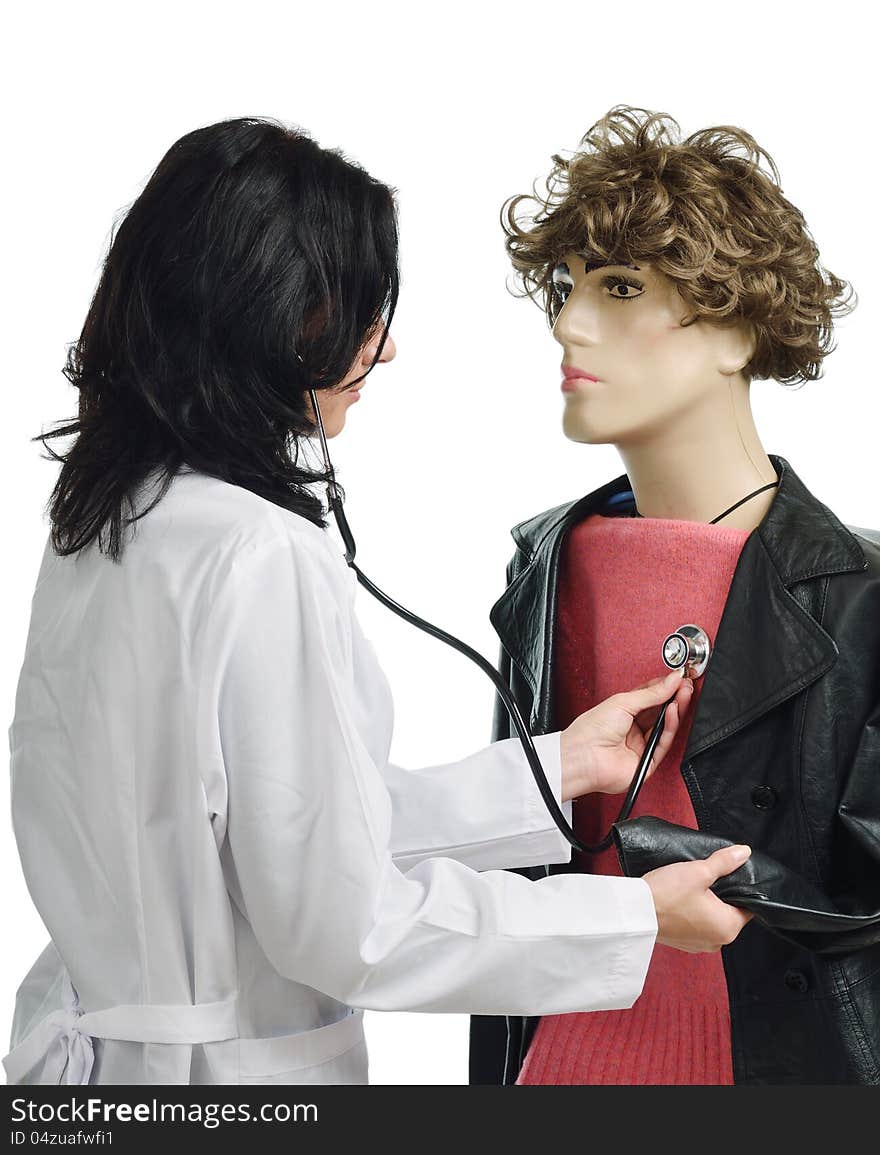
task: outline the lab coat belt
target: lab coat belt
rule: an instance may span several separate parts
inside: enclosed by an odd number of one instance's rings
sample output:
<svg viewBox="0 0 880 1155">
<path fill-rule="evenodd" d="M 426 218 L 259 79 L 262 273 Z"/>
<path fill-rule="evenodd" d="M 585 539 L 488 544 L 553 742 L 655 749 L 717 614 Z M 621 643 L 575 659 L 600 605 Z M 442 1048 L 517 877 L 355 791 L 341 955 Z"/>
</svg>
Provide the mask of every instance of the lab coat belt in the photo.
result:
<svg viewBox="0 0 880 1155">
<path fill-rule="evenodd" d="M 241 1075 L 247 1078 L 259 1078 L 283 1070 L 290 1071 L 316 1067 L 344 1054 L 359 1044 L 364 1044 L 363 1009 L 350 1010 L 343 1018 L 324 1026 L 284 1035 L 239 1039 L 237 1044 Z"/>
<path fill-rule="evenodd" d="M 93 1038 L 160 1044 L 195 1044 L 234 1041 L 242 1074 L 257 1078 L 279 1069 L 292 1070 L 317 1066 L 343 1054 L 363 1041 L 363 1010 L 352 1010 L 340 1020 L 321 1027 L 278 1036 L 244 1038 L 239 1036 L 235 998 L 213 1003 L 170 1005 L 125 1005 L 84 1013 L 68 976 L 62 984 L 63 1006 L 45 1016 L 3 1060 L 9 1085 L 22 1083 L 32 1070 L 41 1064 L 40 1082 L 48 1084 L 88 1085 L 94 1062 Z"/>
<path fill-rule="evenodd" d="M 84 1014 L 69 977 L 65 976 L 62 987 L 63 1005 L 45 1016 L 3 1060 L 9 1084 L 20 1083 L 38 1063 L 43 1063 L 42 1083 L 88 1084 L 94 1060 L 93 1037 L 145 1043 L 186 1044 L 208 1043 L 237 1038 L 238 1034 L 236 999 L 191 1005 L 121 1005 Z"/>
</svg>

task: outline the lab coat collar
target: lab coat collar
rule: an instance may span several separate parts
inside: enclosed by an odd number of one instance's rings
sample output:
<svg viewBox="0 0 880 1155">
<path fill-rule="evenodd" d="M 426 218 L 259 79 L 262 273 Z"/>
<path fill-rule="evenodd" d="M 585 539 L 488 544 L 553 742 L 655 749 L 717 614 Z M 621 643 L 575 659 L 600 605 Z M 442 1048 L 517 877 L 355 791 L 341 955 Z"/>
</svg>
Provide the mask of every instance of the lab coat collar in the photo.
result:
<svg viewBox="0 0 880 1155">
<path fill-rule="evenodd" d="M 867 560 L 856 538 L 825 505 L 813 496 L 783 457 L 768 454 L 780 480 L 773 501 L 761 523 L 746 539 L 734 574 L 689 735 L 683 762 L 738 730 L 820 677 L 837 661 L 837 646 L 791 590 L 801 582 L 867 568 Z M 546 732 L 553 727 L 550 678 L 554 652 L 558 564 L 562 542 L 569 528 L 594 513 L 635 506 L 626 473 L 580 499 L 557 507 L 517 525 L 511 533 L 525 559 L 489 615 L 503 645 L 533 693 L 530 722 L 534 732 Z"/>
</svg>

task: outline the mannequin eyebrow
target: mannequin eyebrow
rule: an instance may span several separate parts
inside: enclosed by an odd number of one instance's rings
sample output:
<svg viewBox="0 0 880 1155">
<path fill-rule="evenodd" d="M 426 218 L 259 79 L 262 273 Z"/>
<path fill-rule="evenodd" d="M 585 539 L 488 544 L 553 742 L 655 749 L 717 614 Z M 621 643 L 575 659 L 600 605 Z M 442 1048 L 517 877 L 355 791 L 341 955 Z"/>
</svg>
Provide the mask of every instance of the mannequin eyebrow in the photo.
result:
<svg viewBox="0 0 880 1155">
<path fill-rule="evenodd" d="M 638 271 L 640 267 L 634 264 L 622 264 L 618 262 L 610 262 L 606 261 L 594 262 L 590 261 L 588 254 L 579 252 L 575 254 L 585 262 L 585 274 L 588 274 L 595 269 L 602 267 L 618 266 Z"/>
</svg>

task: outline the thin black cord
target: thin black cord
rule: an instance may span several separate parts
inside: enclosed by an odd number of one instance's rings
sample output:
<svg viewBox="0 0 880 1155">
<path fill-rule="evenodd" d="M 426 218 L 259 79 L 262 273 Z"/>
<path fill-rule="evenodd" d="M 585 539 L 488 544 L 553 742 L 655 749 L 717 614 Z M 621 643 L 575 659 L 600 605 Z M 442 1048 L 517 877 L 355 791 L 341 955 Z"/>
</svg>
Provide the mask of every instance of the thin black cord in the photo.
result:
<svg viewBox="0 0 880 1155">
<path fill-rule="evenodd" d="M 717 517 L 711 520 L 710 524 L 714 524 L 719 521 L 728 514 L 755 496 L 771 488 L 778 486 L 778 480 L 767 484 L 757 489 L 745 497 L 742 498 Z"/>
<path fill-rule="evenodd" d="M 715 524 L 730 513 L 753 497 L 771 488 L 778 486 L 779 482 L 778 477 L 776 481 L 767 484 L 757 489 L 748 495 L 742 498 L 726 510 L 721 514 L 711 520 L 709 524 Z M 633 516 L 643 518 L 643 515 L 636 510 Z"/>
</svg>

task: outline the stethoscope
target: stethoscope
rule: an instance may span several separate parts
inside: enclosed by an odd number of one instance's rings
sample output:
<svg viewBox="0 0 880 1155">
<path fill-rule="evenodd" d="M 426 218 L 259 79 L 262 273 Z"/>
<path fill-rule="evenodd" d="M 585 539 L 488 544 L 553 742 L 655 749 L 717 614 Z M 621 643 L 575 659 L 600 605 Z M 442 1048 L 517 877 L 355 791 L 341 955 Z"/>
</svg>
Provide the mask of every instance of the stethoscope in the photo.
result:
<svg viewBox="0 0 880 1155">
<path fill-rule="evenodd" d="M 317 424 L 328 481 L 327 486 L 328 503 L 334 515 L 345 549 L 345 559 L 362 586 L 386 607 L 417 628 L 446 643 L 471 660 L 491 679 L 511 718 L 544 803 L 559 830 L 574 848 L 584 853 L 596 854 L 610 847 L 613 837 L 612 829 L 597 845 L 586 844 L 577 836 L 565 817 L 548 782 L 531 736 L 515 700 L 500 674 L 483 656 L 458 638 L 419 617 L 392 599 L 367 578 L 355 563 L 356 545 L 344 512 L 328 450 L 325 434 L 315 391 L 310 389 L 312 405 Z M 711 653 L 711 643 L 705 631 L 694 624 L 685 624 L 665 637 L 661 649 L 662 661 L 671 670 L 684 668 L 686 676 L 697 678 L 704 672 Z M 646 778 L 650 762 L 663 731 L 667 708 L 675 698 L 674 693 L 661 707 L 650 732 L 627 794 L 615 822 L 622 822 L 628 818 Z"/>
</svg>

